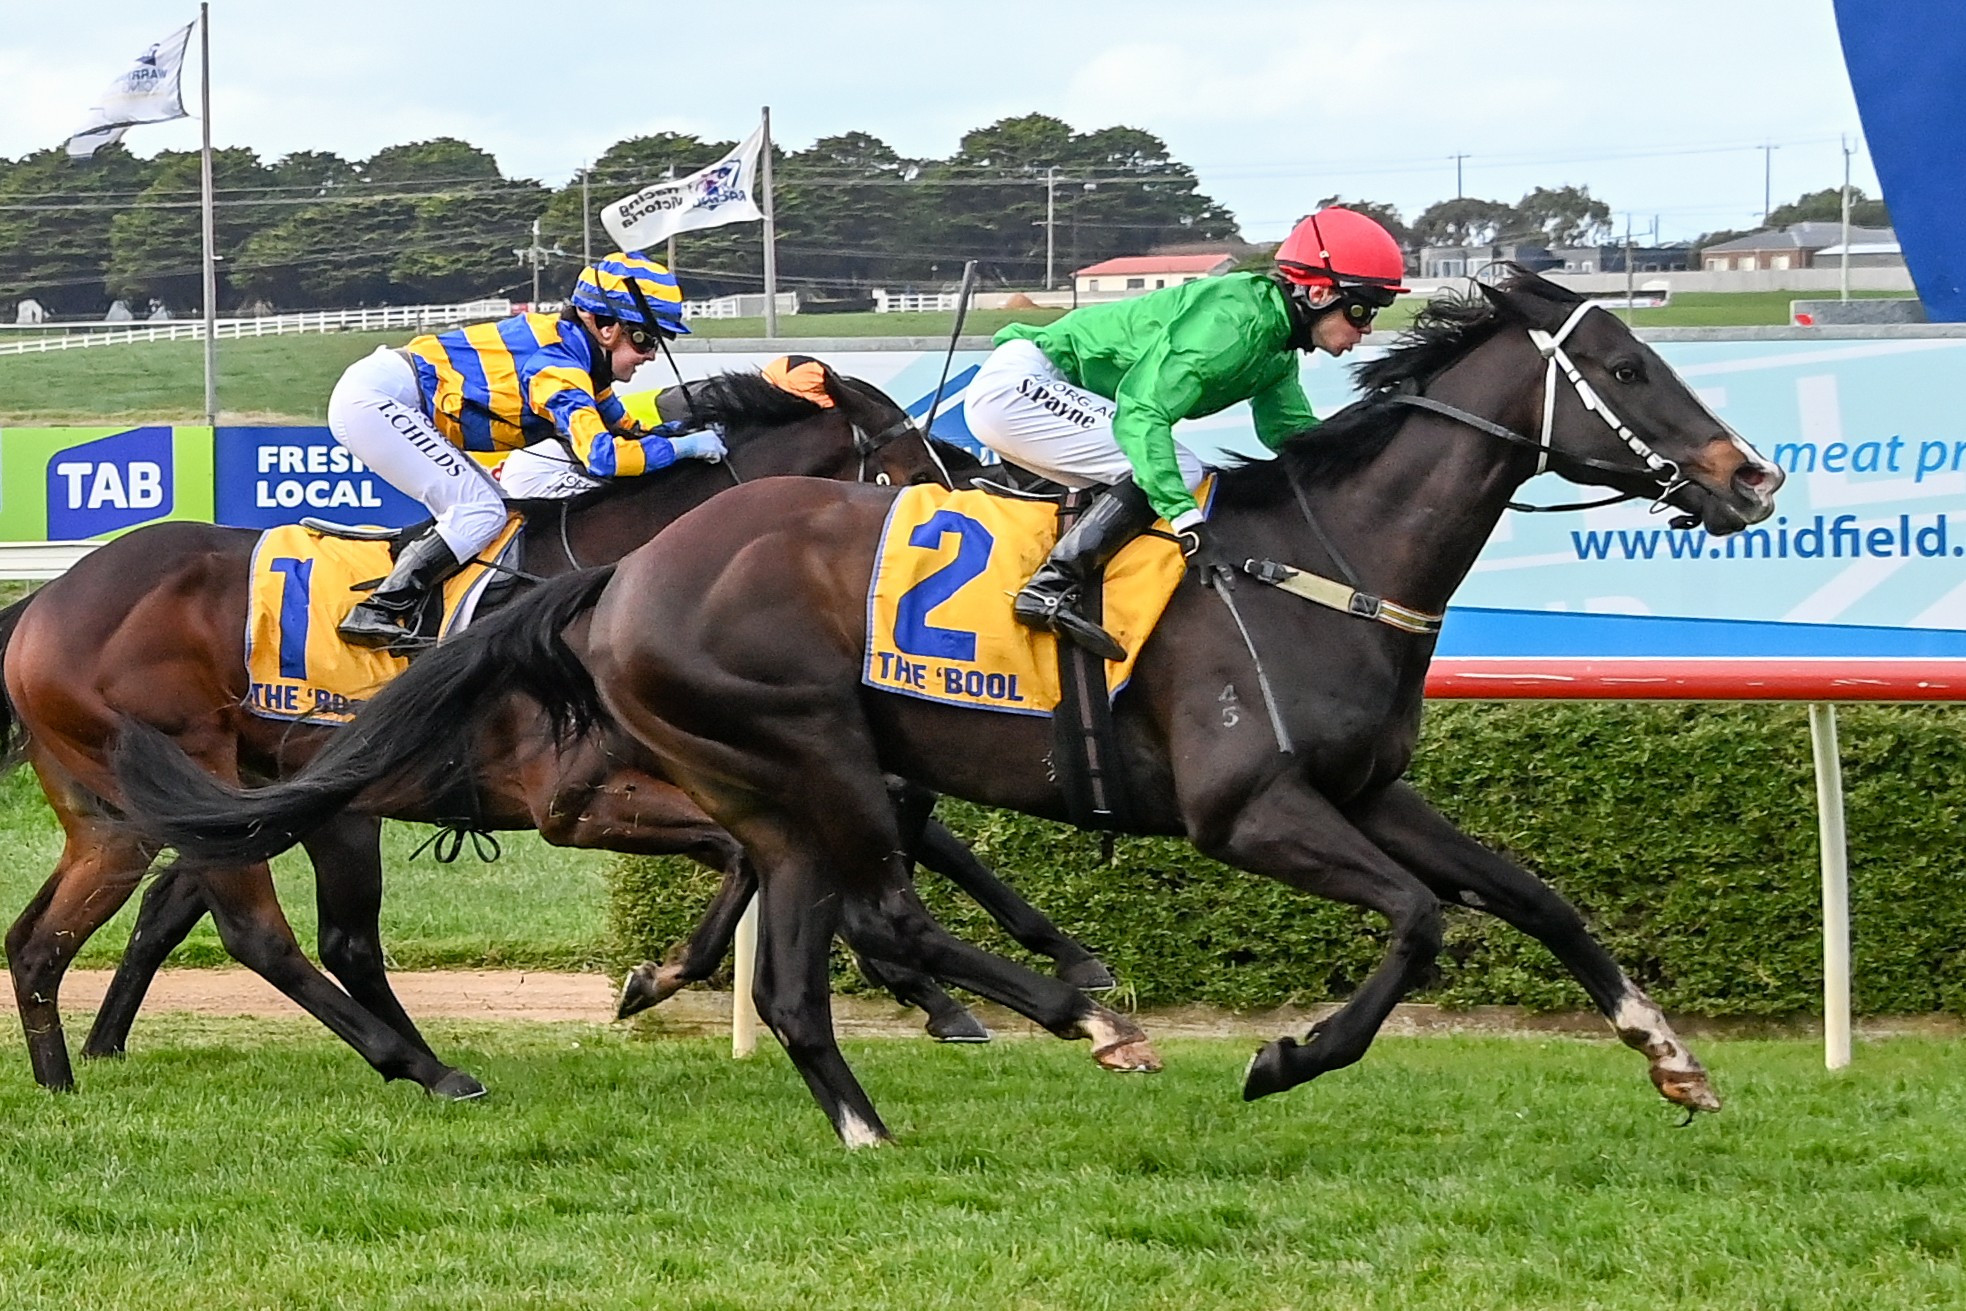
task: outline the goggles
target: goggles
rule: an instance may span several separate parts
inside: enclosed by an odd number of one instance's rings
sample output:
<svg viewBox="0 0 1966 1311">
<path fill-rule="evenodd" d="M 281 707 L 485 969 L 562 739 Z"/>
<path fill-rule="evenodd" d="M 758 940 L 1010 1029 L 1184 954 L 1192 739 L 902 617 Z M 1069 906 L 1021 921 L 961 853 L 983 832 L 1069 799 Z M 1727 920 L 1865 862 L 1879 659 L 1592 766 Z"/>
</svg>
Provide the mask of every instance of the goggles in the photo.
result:
<svg viewBox="0 0 1966 1311">
<path fill-rule="evenodd" d="M 1395 295 L 1390 289 L 1371 286 L 1344 286 L 1338 298 L 1329 308 L 1342 314 L 1349 324 L 1362 329 L 1370 326 L 1378 312 L 1394 303 Z"/>
<path fill-rule="evenodd" d="M 635 279 L 631 277 L 624 280 L 642 318 L 640 324 L 618 319 L 630 342 L 639 352 L 652 355 L 659 349 L 661 343 L 672 338 L 675 334 L 662 328 L 656 315 Z"/>
</svg>

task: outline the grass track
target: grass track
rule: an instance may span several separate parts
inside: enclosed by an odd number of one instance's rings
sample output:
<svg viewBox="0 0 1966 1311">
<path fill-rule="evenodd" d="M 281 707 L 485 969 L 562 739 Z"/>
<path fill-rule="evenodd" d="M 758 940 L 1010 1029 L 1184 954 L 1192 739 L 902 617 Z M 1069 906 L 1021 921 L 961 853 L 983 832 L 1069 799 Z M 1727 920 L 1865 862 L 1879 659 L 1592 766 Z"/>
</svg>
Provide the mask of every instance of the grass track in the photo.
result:
<svg viewBox="0 0 1966 1311">
<path fill-rule="evenodd" d="M 1508 1039 L 1386 1039 L 1356 1068 L 1250 1107 L 1234 1096 L 1246 1044 L 1169 1042 L 1169 1073 L 1149 1080 L 1100 1074 L 1079 1045 L 1033 1040 L 959 1051 L 911 1041 L 861 1042 L 848 1052 L 904 1142 L 897 1148 L 849 1155 L 837 1146 L 782 1055 L 734 1064 L 713 1041 L 646 1041 L 594 1026 L 434 1025 L 437 1045 L 488 1080 L 490 1100 L 451 1106 L 375 1080 L 340 1046 L 304 1023 L 172 1020 L 147 1022 L 128 1062 L 83 1068 L 81 1093 L 57 1100 L 31 1087 L 17 1058 L 1 1066 L 0 1302 L 9 1307 L 390 1307 L 937 1308 L 941 1307 L 1718 1308 L 1942 1307 L 1965 1303 L 1966 1069 L 1948 1044 L 1906 1039 L 1863 1047 L 1853 1070 L 1831 1077 L 1808 1042 L 1708 1044 L 1730 1110 L 1681 1131 L 1644 1081 L 1638 1057 L 1609 1043 Z"/>
<path fill-rule="evenodd" d="M 500 834 L 504 858 L 487 866 L 468 853 L 453 865 L 439 865 L 428 851 L 412 860 L 409 854 L 434 831 L 427 826 L 391 823 L 384 832 L 385 892 L 382 914 L 383 940 L 392 966 L 399 968 L 467 967 L 573 969 L 597 967 L 607 950 L 605 854 L 552 848 L 532 833 Z M 52 871 L 62 847 L 61 833 L 29 770 L 19 769 L 0 782 L 0 924 L 10 923 Z M 301 852 L 277 857 L 273 868 L 284 908 L 303 946 L 312 954 L 316 924 L 312 876 Z M 135 898 L 85 946 L 75 963 L 83 967 L 113 967 L 120 959 L 137 906 Z M 208 918 L 172 957 L 173 966 L 204 966 L 231 963 Z"/>
</svg>

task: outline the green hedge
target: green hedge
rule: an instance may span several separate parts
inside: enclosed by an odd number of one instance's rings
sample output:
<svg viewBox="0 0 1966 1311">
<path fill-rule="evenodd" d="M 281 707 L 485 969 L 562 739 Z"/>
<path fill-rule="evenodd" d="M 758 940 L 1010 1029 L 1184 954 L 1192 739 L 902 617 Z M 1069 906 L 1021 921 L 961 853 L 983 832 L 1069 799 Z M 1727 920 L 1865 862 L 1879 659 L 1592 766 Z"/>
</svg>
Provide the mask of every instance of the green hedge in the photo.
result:
<svg viewBox="0 0 1966 1311">
<path fill-rule="evenodd" d="M 1806 709 L 1786 706 L 1441 703 L 1431 707 L 1412 777 L 1424 793 L 1471 833 L 1547 878 L 1577 905 L 1619 962 L 1668 1009 L 1707 1015 L 1782 1015 L 1820 1010 L 1821 960 L 1817 834 Z M 1101 863 L 1098 837 L 1012 814 L 947 801 L 939 814 L 1062 926 L 1101 952 L 1140 1005 L 1200 1002 L 1240 1009 L 1347 997 L 1374 967 L 1383 945 L 1383 922 L 1366 913 L 1320 901 L 1204 859 L 1182 842 L 1121 838 L 1112 865 Z M 1966 708 L 1846 707 L 1839 711 L 1851 857 L 1855 1003 L 1864 1013 L 1966 1012 Z M 1491 917 L 1452 907 L 1437 979 L 1415 998 L 1459 1006 L 1501 1002 L 1551 1010 L 1588 1006 L 1583 993 L 1539 945 Z M 613 871 L 612 925 L 626 957 L 655 956 L 690 929 L 716 879 L 684 862 L 623 859 Z M 923 876 L 928 903 L 960 935 L 1014 953 L 996 927 L 938 878 Z"/>
</svg>

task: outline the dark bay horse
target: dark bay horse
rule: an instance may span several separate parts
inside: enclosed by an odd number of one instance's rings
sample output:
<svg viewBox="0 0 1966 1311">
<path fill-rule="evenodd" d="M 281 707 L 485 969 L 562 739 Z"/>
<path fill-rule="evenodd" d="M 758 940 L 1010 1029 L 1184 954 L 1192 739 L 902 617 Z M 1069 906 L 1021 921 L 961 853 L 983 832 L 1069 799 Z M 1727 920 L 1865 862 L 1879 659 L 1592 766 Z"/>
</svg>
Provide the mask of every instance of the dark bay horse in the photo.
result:
<svg viewBox="0 0 1966 1311">
<path fill-rule="evenodd" d="M 1245 1075 L 1245 1098 L 1275 1093 L 1355 1062 L 1440 949 L 1443 899 L 1480 908 L 1528 932 L 1564 962 L 1669 1100 L 1696 1111 L 1720 1106 L 1703 1067 L 1559 893 L 1461 833 L 1400 781 L 1416 744 L 1434 626 L 1519 485 L 1543 468 L 1679 510 L 1675 523 L 1726 535 L 1769 515 L 1782 478 L 1614 317 L 1520 270 L 1478 299 L 1436 303 L 1385 357 L 1359 368 L 1366 398 L 1261 462 L 1224 473 L 1212 513 L 1215 535 L 1249 564 L 1225 596 L 1184 581 L 1113 710 L 1136 831 L 1185 836 L 1210 857 L 1385 916 L 1390 931 L 1383 961 L 1352 998 L 1304 1037 L 1265 1044 Z M 1126 1039 L 1085 995 L 951 939 L 925 916 L 903 876 L 883 770 L 976 802 L 1061 819 L 1066 803 L 1049 767 L 1049 724 L 876 692 L 860 684 L 869 580 L 891 493 L 809 480 L 756 483 L 685 519 L 611 569 L 557 581 L 401 678 L 364 711 L 365 725 L 289 783 L 257 794 L 223 793 L 154 734 L 133 726 L 119 746 L 119 774 L 146 827 L 184 849 L 239 853 L 274 844 L 308 808 L 441 762 L 462 731 L 445 699 L 511 666 L 555 670 L 555 720 L 628 732 L 743 845 L 761 881 L 760 1008 L 844 1142 L 880 1142 L 888 1133 L 835 1045 L 828 1000 L 827 949 L 843 913 L 868 904 L 900 939 L 883 954 L 926 962 L 937 976 L 1018 1005 L 1060 1035 Z M 1280 563 L 1352 580 L 1331 606 L 1263 585 Z"/>
<path fill-rule="evenodd" d="M 124 902 L 156 852 L 115 823 L 118 795 L 103 752 L 118 717 L 133 716 L 171 735 L 220 778 L 276 778 L 300 765 L 339 729 L 266 720 L 247 712 L 243 646 L 248 568 L 256 532 L 167 523 L 118 538 L 0 618 L 12 729 L 66 830 L 62 861 L 7 935 L 8 955 L 36 1079 L 57 1088 L 73 1081 L 56 1009 L 61 975 L 76 950 Z M 178 863 L 152 883 L 125 957 L 84 1050 L 91 1055 L 119 1054 L 153 972 L 209 907 L 228 949 L 342 1036 L 380 1070 L 456 1096 L 479 1092 L 475 1080 L 437 1061 L 387 985 L 377 924 L 381 887 L 378 815 L 490 828 L 537 828 L 558 844 L 699 857 L 739 881 L 737 846 L 684 795 L 646 772 L 634 743 L 584 742 L 563 753 L 545 736 L 533 706 L 504 702 L 438 792 L 330 815 L 303 839 L 316 869 L 324 961 L 349 990 L 338 992 L 297 951 L 263 865 Z M 689 387 L 697 415 L 724 428 L 731 455 L 723 468 L 690 463 L 649 478 L 625 480 L 572 502 L 525 503 L 531 523 L 526 570 L 546 575 L 617 558 L 689 509 L 745 479 L 793 472 L 900 484 L 933 477 L 936 467 L 907 416 L 875 388 L 828 374 L 836 405 L 826 409 L 748 374 L 731 374 Z M 984 877 L 995 894 L 1009 893 L 924 813 L 922 835 L 931 866 Z M 882 978 L 949 1025 L 964 1012 L 929 981 L 889 969 Z M 1008 896 L 1058 942 L 1071 942 L 1012 894 Z"/>
</svg>

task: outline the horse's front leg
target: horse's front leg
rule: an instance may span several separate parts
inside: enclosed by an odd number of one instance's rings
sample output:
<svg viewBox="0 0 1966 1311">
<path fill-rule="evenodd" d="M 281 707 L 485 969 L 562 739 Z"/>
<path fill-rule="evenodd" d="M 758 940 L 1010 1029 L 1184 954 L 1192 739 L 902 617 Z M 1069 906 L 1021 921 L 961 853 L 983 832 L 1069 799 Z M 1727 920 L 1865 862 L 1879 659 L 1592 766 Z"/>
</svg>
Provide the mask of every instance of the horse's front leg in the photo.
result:
<svg viewBox="0 0 1966 1311">
<path fill-rule="evenodd" d="M 1718 1111 L 1721 1104 L 1703 1067 L 1672 1029 L 1661 1010 L 1622 970 L 1589 931 L 1577 911 L 1549 885 L 1460 831 L 1406 784 L 1395 784 L 1351 816 L 1358 827 L 1440 896 L 1493 914 L 1541 942 L 1565 965 L 1608 1019 L 1622 1041 L 1647 1056 L 1651 1081 L 1668 1100 L 1694 1111 Z"/>
<path fill-rule="evenodd" d="M 1307 784 L 1282 775 L 1241 805 L 1224 823 L 1210 825 L 1201 849 L 1218 860 L 1330 899 L 1376 911 L 1388 920 L 1391 941 L 1378 968 L 1339 1010 L 1313 1027 L 1302 1044 L 1286 1036 L 1261 1047 L 1246 1073 L 1244 1096 L 1247 1101 L 1286 1089 L 1360 1060 L 1390 1012 L 1430 966 L 1442 943 L 1441 915 L 1437 898 Z"/>
</svg>

